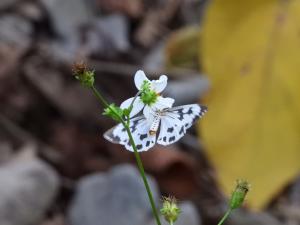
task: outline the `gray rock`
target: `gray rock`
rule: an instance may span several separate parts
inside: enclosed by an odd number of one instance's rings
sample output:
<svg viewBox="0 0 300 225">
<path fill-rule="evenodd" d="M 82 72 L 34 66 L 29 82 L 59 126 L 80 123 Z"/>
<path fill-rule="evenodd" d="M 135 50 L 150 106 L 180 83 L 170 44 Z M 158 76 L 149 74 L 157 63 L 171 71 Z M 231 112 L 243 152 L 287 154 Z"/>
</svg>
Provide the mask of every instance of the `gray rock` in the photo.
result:
<svg viewBox="0 0 300 225">
<path fill-rule="evenodd" d="M 179 203 L 180 210 L 181 208 L 181 213 L 178 219 L 175 224 L 176 225 L 187 225 L 185 224 L 192 225 L 200 225 L 201 223 L 201 221 L 195 206 L 190 202 L 184 202 L 180 204 Z"/>
<path fill-rule="evenodd" d="M 25 20 L 21 17 L 14 15 L 7 15 L 2 17 L 1 16 L 0 23 L 0 43 L 2 44 L 15 46 L 13 47 L 18 48 L 26 48 L 30 45 L 31 41 L 31 35 L 33 31 L 33 28 L 31 24 L 26 20 Z"/>
<path fill-rule="evenodd" d="M 101 173 L 85 177 L 79 182 L 75 197 L 69 211 L 69 220 L 72 225 L 122 225 L 137 225 L 146 224 L 152 220 L 152 212 L 144 186 L 138 171 L 133 166 L 127 165 L 124 165 L 116 167 L 107 173 Z M 148 179 L 156 202 L 159 202 L 156 186 L 152 179 Z"/>
<path fill-rule="evenodd" d="M 166 69 L 165 68 L 166 61 L 165 58 L 165 51 L 166 43 L 165 41 L 161 41 L 148 53 L 144 60 L 143 65 L 144 70 L 157 71 Z"/>
<path fill-rule="evenodd" d="M 0 188 L 0 225 L 20 225 L 37 224 L 41 219 L 55 196 L 59 184 L 58 177 L 53 169 L 52 169 L 42 161 L 32 157 L 30 160 L 19 160 L 7 163 L 0 167 L 0 179 L 1 183 Z"/>
<path fill-rule="evenodd" d="M 63 38 L 68 39 L 74 35 L 79 27 L 89 22 L 91 16 L 91 12 L 87 6 L 84 0 L 63 0 L 65 1 L 57 0 L 40 0 L 48 12 L 49 13 L 54 30 Z"/>
<path fill-rule="evenodd" d="M 107 40 L 110 40 L 111 44 L 113 48 L 120 52 L 124 52 L 128 50 L 130 46 L 129 39 L 129 29 L 128 20 L 126 16 L 119 14 L 114 14 L 104 17 L 103 17 L 98 21 L 97 25 L 98 29 L 100 29 Z"/>
<path fill-rule="evenodd" d="M 15 4 L 21 0 L 1 0 L 0 3 L 0 10 L 3 10 L 14 5 Z"/>
<path fill-rule="evenodd" d="M 130 48 L 129 35 L 129 23 L 128 18 L 123 15 L 119 14 L 113 14 L 108 16 L 104 16 L 94 21 L 93 25 L 86 34 L 86 40 L 84 44 L 84 48 L 83 48 L 87 55 L 101 55 L 107 57 L 112 57 L 121 52 L 126 52 Z"/>
<path fill-rule="evenodd" d="M 234 211 L 233 212 L 229 217 L 227 221 L 227 224 L 234 225 L 254 225 L 252 224 L 259 225 L 271 225 L 269 224 L 276 225 L 283 225 L 274 217 L 270 215 L 272 214 L 262 213 L 255 213 L 249 212 L 239 209 L 238 209 Z"/>
<path fill-rule="evenodd" d="M 178 105 L 185 104 L 189 104 L 193 102 L 197 102 L 201 96 L 202 96 L 209 90 L 210 86 L 209 80 L 204 76 L 200 76 L 200 74 L 198 75 L 189 77 L 183 80 L 179 80 L 173 81 L 168 82 L 168 85 L 164 91 L 165 95 L 173 98 L 176 99 L 176 104 Z"/>
<path fill-rule="evenodd" d="M 4 77 L 10 74 L 11 75 L 10 71 L 18 67 L 19 63 L 20 63 L 20 59 L 24 53 L 28 50 L 31 44 L 32 38 L 33 27 L 28 21 L 21 17 L 14 15 L 5 15 L 0 18 L 0 56 L 1 60 L 0 69 L 0 78 Z"/>
<path fill-rule="evenodd" d="M 91 10 L 88 6 L 84 0 L 41 0 L 41 2 L 49 14 L 50 19 L 54 30 L 59 38 L 50 43 L 46 43 L 47 48 L 47 53 L 52 57 L 58 61 L 63 61 L 71 63 L 75 60 L 79 50 L 80 44 L 80 28 L 85 25 L 89 23 L 93 17 Z"/>
</svg>

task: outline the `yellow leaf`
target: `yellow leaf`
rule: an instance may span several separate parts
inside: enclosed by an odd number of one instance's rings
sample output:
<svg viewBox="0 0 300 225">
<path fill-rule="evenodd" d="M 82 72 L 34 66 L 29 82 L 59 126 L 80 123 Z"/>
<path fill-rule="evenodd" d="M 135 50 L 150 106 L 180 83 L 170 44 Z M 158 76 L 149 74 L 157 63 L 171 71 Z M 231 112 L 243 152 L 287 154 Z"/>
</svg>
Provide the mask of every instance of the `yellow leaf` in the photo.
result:
<svg viewBox="0 0 300 225">
<path fill-rule="evenodd" d="M 267 205 L 273 197 L 277 193 L 300 172 L 300 0 L 253 0 L 249 1 L 231 0 L 214 0 L 208 9 L 205 19 L 201 42 L 202 50 L 202 64 L 206 73 L 212 81 L 212 91 L 206 99 L 209 111 L 201 122 L 201 131 L 207 150 L 208 155 L 216 169 L 220 183 L 226 193 L 230 193 L 234 180 L 238 178 L 248 179 L 252 185 L 252 190 L 249 194 L 248 204 L 254 208 L 261 208 Z"/>
</svg>

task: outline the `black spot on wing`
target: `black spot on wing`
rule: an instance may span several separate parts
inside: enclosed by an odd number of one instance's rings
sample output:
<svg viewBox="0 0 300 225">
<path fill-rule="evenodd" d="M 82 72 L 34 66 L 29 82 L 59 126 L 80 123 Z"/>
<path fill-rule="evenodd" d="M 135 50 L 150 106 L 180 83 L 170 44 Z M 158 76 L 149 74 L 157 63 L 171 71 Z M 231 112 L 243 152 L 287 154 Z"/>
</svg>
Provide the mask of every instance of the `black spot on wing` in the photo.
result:
<svg viewBox="0 0 300 225">
<path fill-rule="evenodd" d="M 199 115 L 198 115 L 194 117 L 192 121 L 192 124 L 196 122 L 196 121 L 199 117 Z"/>
<path fill-rule="evenodd" d="M 141 144 L 137 144 L 139 145 L 136 145 L 137 150 L 138 150 L 142 149 L 143 145 Z"/>
<path fill-rule="evenodd" d="M 183 134 L 185 129 L 184 130 L 184 126 L 182 126 L 179 132 L 180 135 Z"/>
<path fill-rule="evenodd" d="M 116 142 L 120 142 L 121 140 L 119 136 L 114 136 L 116 135 L 112 136 L 113 141 Z"/>
<path fill-rule="evenodd" d="M 179 109 L 178 108 L 177 112 L 179 116 L 178 118 L 181 122 L 184 118 L 183 108 Z"/>
<path fill-rule="evenodd" d="M 147 141 L 146 143 L 146 147 L 148 147 L 150 145 L 150 141 Z"/>
<path fill-rule="evenodd" d="M 142 140 L 146 138 L 147 138 L 147 134 L 143 134 L 141 135 L 140 136 L 140 140 Z"/>
<path fill-rule="evenodd" d="M 171 142 L 175 140 L 175 136 L 173 136 L 169 138 L 169 142 Z"/>
<path fill-rule="evenodd" d="M 134 121 L 133 121 L 132 125 L 130 127 L 131 132 L 135 132 L 137 128 L 136 128 L 140 120 L 136 120 Z"/>
<path fill-rule="evenodd" d="M 166 142 L 167 137 L 165 135 L 163 138 L 164 143 L 165 142 Z"/>
<path fill-rule="evenodd" d="M 192 109 L 192 107 L 190 107 L 187 112 L 188 115 L 190 115 L 194 113 Z"/>
<path fill-rule="evenodd" d="M 175 130 L 173 129 L 175 128 L 171 127 L 167 129 L 167 132 L 171 133 Z"/>
</svg>

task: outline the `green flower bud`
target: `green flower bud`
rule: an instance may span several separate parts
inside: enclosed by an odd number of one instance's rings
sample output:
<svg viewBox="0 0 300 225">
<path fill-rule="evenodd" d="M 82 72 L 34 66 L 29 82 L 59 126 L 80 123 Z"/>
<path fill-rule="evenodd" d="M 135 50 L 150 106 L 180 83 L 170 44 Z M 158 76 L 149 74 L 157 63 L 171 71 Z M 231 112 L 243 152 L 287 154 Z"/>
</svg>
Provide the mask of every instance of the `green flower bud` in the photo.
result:
<svg viewBox="0 0 300 225">
<path fill-rule="evenodd" d="M 125 116 L 129 116 L 131 111 L 132 111 L 133 107 L 133 105 L 130 106 L 130 107 L 123 109 L 123 115 Z"/>
<path fill-rule="evenodd" d="M 120 122 L 120 118 L 122 118 L 124 114 L 122 109 L 114 104 L 110 104 L 109 107 L 105 108 L 103 114 L 104 115 L 105 115 L 112 118 L 112 119 L 118 121 L 116 122 Z"/>
<path fill-rule="evenodd" d="M 164 217 L 167 222 L 171 225 L 175 224 L 174 223 L 177 219 L 181 211 L 180 210 L 177 205 L 177 202 L 175 198 L 173 197 L 163 197 L 163 206 L 160 211 L 161 213 Z"/>
<path fill-rule="evenodd" d="M 230 207 L 231 209 L 235 209 L 239 207 L 243 204 L 245 198 L 250 188 L 250 184 L 245 180 L 239 179 L 236 182 L 236 187 L 232 194 L 230 202 Z"/>
<path fill-rule="evenodd" d="M 151 89 L 151 85 L 150 82 L 145 80 L 141 88 L 141 94 L 140 98 L 142 102 L 146 105 L 150 105 L 154 104 L 157 100 L 158 95 L 155 91 Z"/>
<path fill-rule="evenodd" d="M 92 87 L 94 84 L 94 75 L 95 77 L 94 71 L 89 71 L 86 66 L 86 64 L 82 63 L 75 63 L 73 66 L 73 73 L 76 79 L 79 80 L 82 85 L 88 87 Z"/>
</svg>

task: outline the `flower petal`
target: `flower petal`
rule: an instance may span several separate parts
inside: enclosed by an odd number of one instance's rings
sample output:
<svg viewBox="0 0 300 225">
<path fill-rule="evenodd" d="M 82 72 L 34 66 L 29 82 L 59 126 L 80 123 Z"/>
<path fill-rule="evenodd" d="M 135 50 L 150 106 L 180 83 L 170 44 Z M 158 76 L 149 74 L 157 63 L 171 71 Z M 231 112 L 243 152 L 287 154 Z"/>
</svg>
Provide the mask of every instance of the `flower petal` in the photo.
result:
<svg viewBox="0 0 300 225">
<path fill-rule="evenodd" d="M 161 93 L 165 88 L 167 86 L 167 82 L 168 78 L 166 75 L 161 75 L 159 79 L 157 80 L 155 80 L 151 81 L 152 86 L 153 90 L 157 93 Z"/>
<path fill-rule="evenodd" d="M 137 97 L 133 104 L 133 106 L 132 110 L 130 114 L 130 117 L 132 117 L 139 113 L 142 109 L 143 109 L 144 105 L 141 100 L 140 97 Z M 132 98 L 130 98 L 124 101 L 120 106 L 121 110 L 122 109 L 128 108 L 131 104 L 134 98 L 133 96 Z"/>
<path fill-rule="evenodd" d="M 146 105 L 145 106 L 143 112 L 143 114 L 147 120 L 148 122 L 148 124 L 152 124 L 154 120 L 154 114 L 153 110 L 150 106 Z"/>
<path fill-rule="evenodd" d="M 166 98 L 159 96 L 156 103 L 155 103 L 150 107 L 155 110 L 160 110 L 168 108 L 171 108 L 173 105 L 175 101 L 174 99 L 168 97 Z"/>
<path fill-rule="evenodd" d="M 139 70 L 135 73 L 134 81 L 136 86 L 138 90 L 140 90 L 145 80 L 150 82 L 150 81 L 146 76 L 144 72 L 145 71 Z"/>
</svg>

